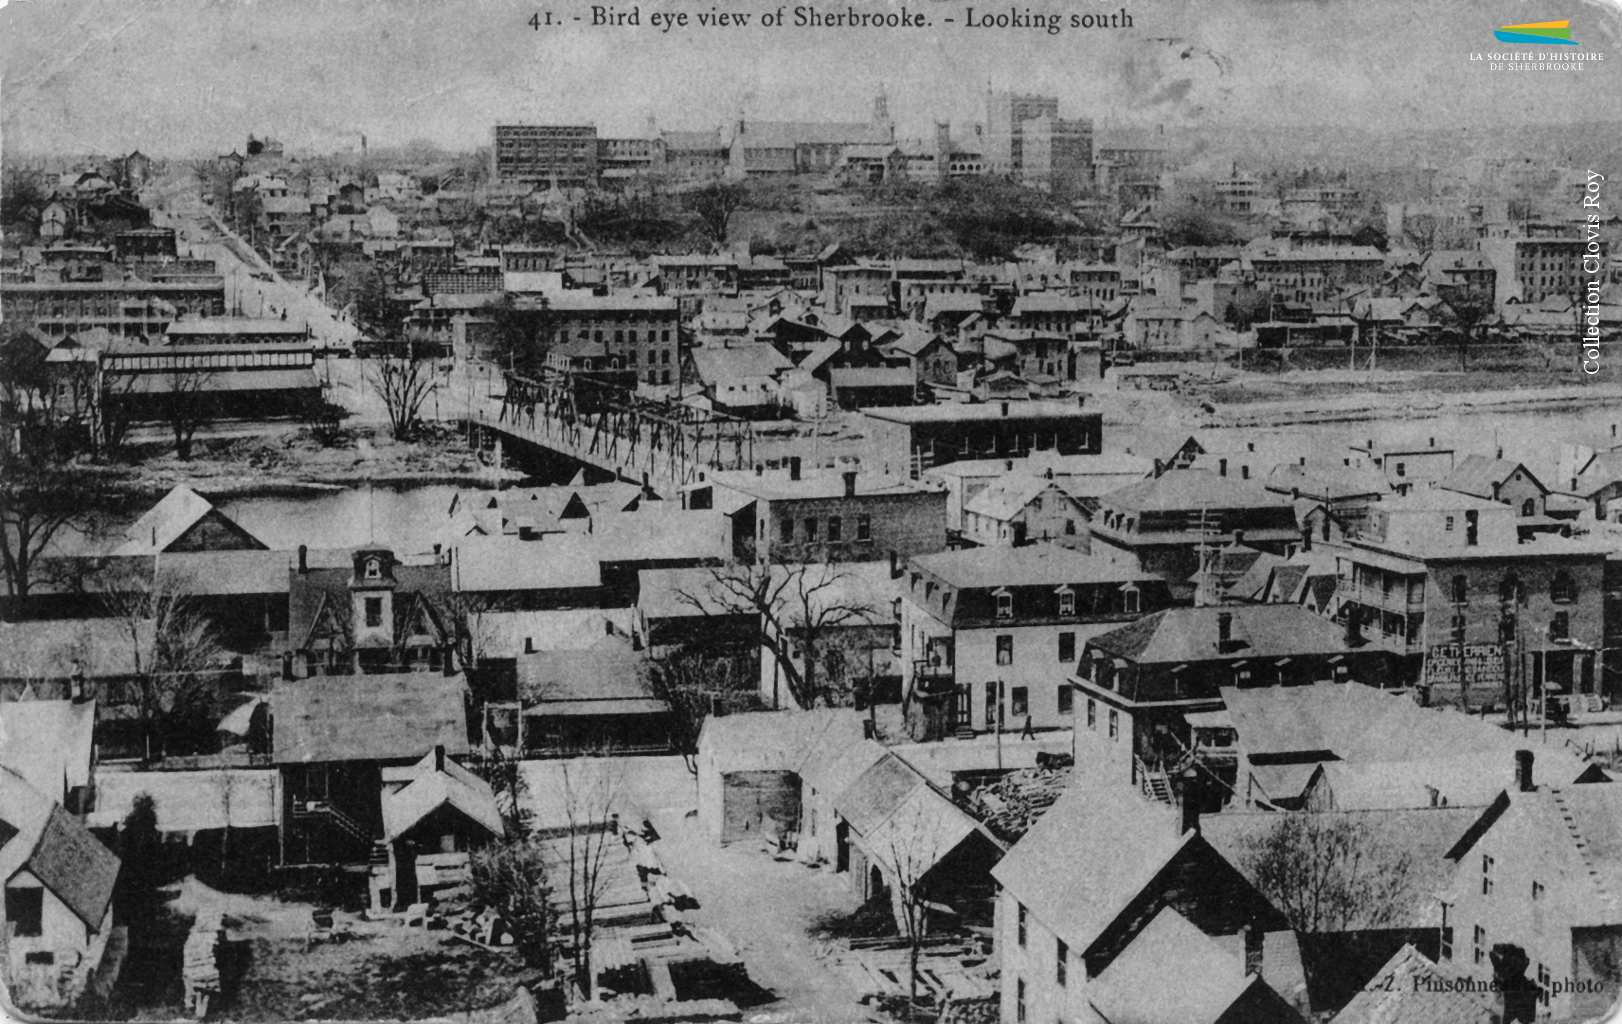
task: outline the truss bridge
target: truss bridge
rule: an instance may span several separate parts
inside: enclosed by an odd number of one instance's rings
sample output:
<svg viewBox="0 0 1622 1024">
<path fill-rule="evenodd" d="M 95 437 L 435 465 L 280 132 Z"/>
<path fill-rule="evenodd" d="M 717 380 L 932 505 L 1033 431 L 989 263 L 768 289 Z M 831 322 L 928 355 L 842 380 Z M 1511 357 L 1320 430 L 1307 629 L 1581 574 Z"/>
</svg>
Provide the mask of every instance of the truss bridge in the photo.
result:
<svg viewBox="0 0 1622 1024">
<path fill-rule="evenodd" d="M 500 405 L 493 418 L 487 410 L 475 413 L 476 423 L 485 430 L 558 453 L 616 475 L 627 482 L 645 483 L 661 496 L 670 497 L 683 486 L 698 481 L 700 473 L 750 467 L 754 454 L 754 433 L 748 421 L 678 403 L 639 397 L 634 391 L 577 374 L 559 374 L 539 379 L 506 373 Z"/>
</svg>

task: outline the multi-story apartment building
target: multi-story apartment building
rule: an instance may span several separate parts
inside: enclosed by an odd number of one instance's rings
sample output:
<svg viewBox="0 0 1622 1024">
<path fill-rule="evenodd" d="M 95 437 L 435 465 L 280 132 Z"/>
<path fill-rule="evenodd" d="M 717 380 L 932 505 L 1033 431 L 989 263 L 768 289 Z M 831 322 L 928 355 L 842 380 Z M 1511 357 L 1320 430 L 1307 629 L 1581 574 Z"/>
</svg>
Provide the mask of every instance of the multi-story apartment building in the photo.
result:
<svg viewBox="0 0 1622 1024">
<path fill-rule="evenodd" d="M 1533 305 L 1550 296 L 1576 297 L 1588 278 L 1583 271 L 1584 243 L 1573 234 L 1564 237 L 1537 232 L 1521 237 L 1490 237 L 1479 240 L 1480 252 L 1491 264 L 1495 273 L 1495 303 L 1499 305 L 1512 301 Z"/>
<path fill-rule="evenodd" d="M 1518 508 L 1437 487 L 1373 504 L 1361 531 L 1338 553 L 1337 613 L 1355 634 L 1398 655 L 1401 681 L 1429 687 L 1432 700 L 1474 707 L 1523 696 L 1535 705 L 1546 683 L 1551 694 L 1596 693 L 1606 689 L 1594 667 L 1603 643 L 1606 550 L 1603 544 L 1545 534 L 1523 535 Z"/>
<path fill-rule="evenodd" d="M 815 561 L 874 561 L 895 553 L 903 556 L 941 551 L 946 545 L 946 494 L 943 488 L 921 486 L 903 477 L 853 470 L 804 474 L 800 456 L 792 456 L 781 470 L 729 471 L 711 473 L 708 480 L 687 488 L 687 508 L 713 508 L 727 512 L 731 523 L 733 556 L 760 563 Z"/>
<path fill-rule="evenodd" d="M 1268 285 L 1280 301 L 1299 303 L 1325 302 L 1336 298 L 1343 289 L 1375 286 L 1384 273 L 1384 260 L 1380 252 L 1371 246 L 1318 246 L 1298 248 L 1274 242 L 1266 242 L 1247 248 L 1242 263 L 1255 274 L 1256 282 Z"/>
<path fill-rule="evenodd" d="M 662 133 L 664 167 L 667 174 L 682 179 L 702 179 L 719 177 L 726 171 L 729 161 L 729 151 L 718 128 L 708 131 L 667 131 Z"/>
<path fill-rule="evenodd" d="M 1034 728 L 1069 728 L 1074 708 L 1068 677 L 1086 640 L 1170 604 L 1169 589 L 1154 577 L 1050 543 L 1016 548 L 987 548 L 945 552 L 909 558 L 900 581 L 901 653 L 915 711 L 908 728 L 920 739 L 1003 729 L 1022 729 L 1028 717 Z"/>
<path fill-rule="evenodd" d="M 142 337 L 162 334 L 169 324 L 186 315 L 219 317 L 225 314 L 225 287 L 223 277 L 213 277 L 192 282 L 156 282 L 137 279 L 93 282 L 0 282 L 0 317 L 9 322 L 31 324 L 50 337 L 59 337 L 103 327 L 116 337 Z"/>
<path fill-rule="evenodd" d="M 585 187 L 597 184 L 599 175 L 599 141 L 596 127 L 589 125 L 498 125 L 492 128 L 491 175 L 496 182 L 522 182 L 545 184 L 555 181 L 560 187 Z"/>
<path fill-rule="evenodd" d="M 613 295 L 597 296 L 578 291 L 568 291 L 549 297 L 546 306 L 554 320 L 554 337 L 559 342 L 586 342 L 603 345 L 603 354 L 623 368 L 635 372 L 638 380 L 651 384 L 670 384 L 675 380 L 682 363 L 682 345 L 678 306 L 675 299 L 656 296 Z"/>
<path fill-rule="evenodd" d="M 662 172 L 664 168 L 665 143 L 662 137 L 654 135 L 640 138 L 598 138 L 597 160 L 600 179 L 603 184 L 622 183 Z"/>
<path fill-rule="evenodd" d="M 1058 97 L 990 90 L 986 96 L 987 121 L 983 143 L 983 162 L 987 173 L 1004 176 L 1044 191 L 1068 191 L 1083 185 L 1090 174 L 1093 157 L 1093 127 L 1087 119 L 1060 119 Z"/>
<path fill-rule="evenodd" d="M 1357 462 L 1371 465 L 1384 474 L 1388 483 L 1399 494 L 1407 494 L 1416 488 L 1441 480 L 1453 474 L 1456 451 L 1449 447 L 1438 447 L 1435 437 L 1430 437 L 1425 445 L 1377 443 L 1372 437 L 1363 443 L 1349 446 Z"/>
</svg>

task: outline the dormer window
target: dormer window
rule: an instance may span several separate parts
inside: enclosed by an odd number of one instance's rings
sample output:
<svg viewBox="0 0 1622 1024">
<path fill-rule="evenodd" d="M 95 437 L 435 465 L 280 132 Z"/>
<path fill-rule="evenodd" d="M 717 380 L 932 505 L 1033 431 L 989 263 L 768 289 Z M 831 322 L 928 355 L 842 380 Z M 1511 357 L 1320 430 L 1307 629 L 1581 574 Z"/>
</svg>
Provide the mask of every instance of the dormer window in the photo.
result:
<svg viewBox="0 0 1622 1024">
<path fill-rule="evenodd" d="M 1058 591 L 1059 613 L 1062 617 L 1070 617 L 1075 615 L 1076 596 L 1074 590 L 1066 587 Z"/>
<path fill-rule="evenodd" d="M 381 562 L 377 559 L 369 559 L 364 562 L 363 578 L 369 580 L 378 580 L 382 578 Z"/>
<path fill-rule="evenodd" d="M 1141 592 L 1135 586 L 1129 585 L 1123 588 L 1123 610 L 1129 614 L 1138 614 L 1141 609 Z"/>
<path fill-rule="evenodd" d="M 1013 607 L 1012 594 L 1007 589 L 996 591 L 994 595 L 996 606 L 996 614 L 998 618 L 1011 618 L 1013 614 Z"/>
</svg>

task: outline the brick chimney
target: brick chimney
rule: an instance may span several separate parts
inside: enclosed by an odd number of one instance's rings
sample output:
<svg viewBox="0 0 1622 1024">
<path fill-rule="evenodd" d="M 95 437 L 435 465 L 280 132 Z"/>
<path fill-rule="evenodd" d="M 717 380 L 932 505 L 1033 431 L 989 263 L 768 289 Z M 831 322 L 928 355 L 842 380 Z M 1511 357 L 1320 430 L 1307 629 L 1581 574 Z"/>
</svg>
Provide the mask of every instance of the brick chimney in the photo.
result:
<svg viewBox="0 0 1622 1024">
<path fill-rule="evenodd" d="M 1523 749 L 1515 751 L 1516 786 L 1519 792 L 1527 793 L 1535 791 L 1533 768 L 1534 756 L 1532 751 Z"/>
<path fill-rule="evenodd" d="M 1231 612 L 1224 611 L 1217 614 L 1218 639 L 1218 651 L 1224 653 L 1229 650 L 1233 642 L 1232 631 L 1232 624 L 1233 616 Z"/>
<path fill-rule="evenodd" d="M 801 480 L 802 464 L 801 456 L 791 456 L 789 460 L 790 480 L 797 481 Z"/>
<path fill-rule="evenodd" d="M 437 772 L 445 772 L 445 747 L 441 744 L 434 747 L 434 765 Z"/>
<path fill-rule="evenodd" d="M 299 575 L 305 575 L 308 573 L 308 549 L 306 545 L 300 544 L 297 549 L 297 565 Z"/>
<path fill-rule="evenodd" d="M 844 484 L 844 496 L 847 498 L 854 498 L 856 494 L 857 471 L 853 470 L 848 470 L 842 473 Z"/>
</svg>

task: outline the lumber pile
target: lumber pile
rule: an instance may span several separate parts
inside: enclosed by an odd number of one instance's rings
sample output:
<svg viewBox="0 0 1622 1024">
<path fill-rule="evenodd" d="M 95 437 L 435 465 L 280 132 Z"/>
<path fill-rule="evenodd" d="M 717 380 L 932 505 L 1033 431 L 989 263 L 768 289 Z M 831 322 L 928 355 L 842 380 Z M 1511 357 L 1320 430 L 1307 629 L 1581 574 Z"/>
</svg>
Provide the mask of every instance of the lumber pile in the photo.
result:
<svg viewBox="0 0 1622 1024">
<path fill-rule="evenodd" d="M 217 948 L 224 932 L 221 912 L 205 910 L 198 914 L 184 943 L 182 971 L 185 1005 L 190 1008 L 194 1017 L 200 1020 L 207 1016 L 210 1001 L 220 994 L 220 976 L 217 960 Z"/>
<path fill-rule="evenodd" d="M 876 940 L 854 940 L 848 943 L 829 943 L 819 949 L 818 954 L 832 971 L 846 982 L 864 1004 L 909 999 L 911 990 L 910 951 L 905 940 L 889 938 Z M 921 1004 L 944 1006 L 954 1001 L 984 999 L 995 995 L 997 990 L 986 957 L 974 947 L 956 939 L 930 943 L 920 949 L 918 960 L 918 997 Z"/>
<path fill-rule="evenodd" d="M 719 999 L 668 1001 L 651 996 L 621 997 L 596 1003 L 580 1005 L 565 1018 L 565 1024 L 620 1024 L 625 1021 L 640 1024 L 679 1024 L 684 1021 L 696 1024 L 724 1021 L 742 1021 L 742 1012 L 731 1001 Z"/>
<path fill-rule="evenodd" d="M 974 790 L 968 797 L 968 811 L 983 822 L 994 835 L 1008 843 L 1017 842 L 1060 796 L 1066 787 L 1072 768 L 1068 765 L 1022 769 L 1008 774 L 994 782 Z"/>
</svg>

